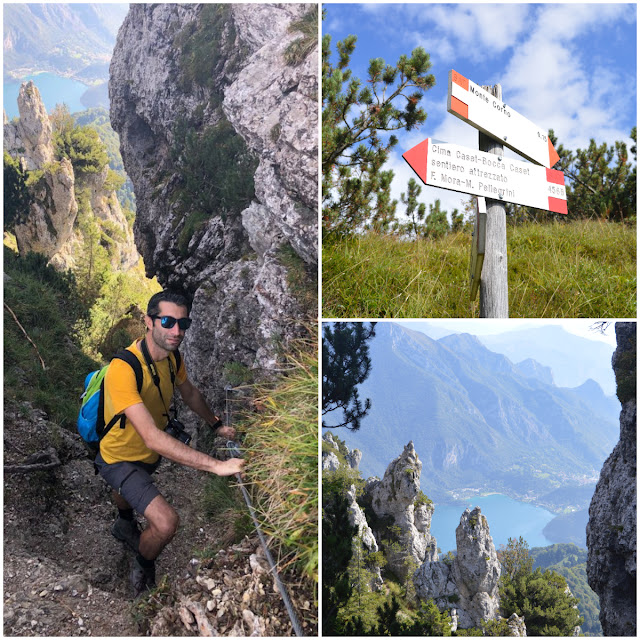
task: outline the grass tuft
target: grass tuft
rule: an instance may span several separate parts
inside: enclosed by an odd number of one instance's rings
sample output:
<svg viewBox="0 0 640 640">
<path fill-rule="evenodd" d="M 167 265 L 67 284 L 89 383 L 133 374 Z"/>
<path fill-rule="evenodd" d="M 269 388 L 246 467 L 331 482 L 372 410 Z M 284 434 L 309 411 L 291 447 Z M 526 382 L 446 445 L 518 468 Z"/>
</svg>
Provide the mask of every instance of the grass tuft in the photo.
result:
<svg viewBox="0 0 640 640">
<path fill-rule="evenodd" d="M 297 352 L 288 357 L 289 369 L 275 386 L 257 386 L 255 405 L 264 408 L 260 414 L 250 414 L 247 418 L 247 434 L 244 444 L 247 457 L 247 483 L 264 532 L 274 540 L 279 548 L 280 566 L 292 565 L 317 583 L 318 573 L 318 427 L 317 417 L 318 385 L 317 341 L 310 340 L 301 344 Z"/>
<path fill-rule="evenodd" d="M 636 227 L 598 220 L 584 220 L 565 224 L 557 222 L 507 227 L 509 317 L 636 317 Z M 323 316 L 328 318 L 427 317 L 479 317 L 479 297 L 472 303 L 469 299 L 469 260 L 471 236 L 460 231 L 438 240 L 425 239 L 409 242 L 390 236 L 367 234 L 323 246 Z"/>
</svg>

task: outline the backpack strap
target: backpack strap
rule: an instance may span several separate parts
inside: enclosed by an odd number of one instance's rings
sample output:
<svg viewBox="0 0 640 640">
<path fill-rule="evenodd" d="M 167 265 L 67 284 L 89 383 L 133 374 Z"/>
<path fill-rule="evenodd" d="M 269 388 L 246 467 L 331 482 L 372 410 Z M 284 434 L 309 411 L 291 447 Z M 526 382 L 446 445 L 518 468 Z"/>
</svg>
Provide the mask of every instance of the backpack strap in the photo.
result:
<svg viewBox="0 0 640 640">
<path fill-rule="evenodd" d="M 182 358 L 181 353 L 177 350 L 172 354 L 174 355 L 176 370 L 176 376 L 181 366 L 182 360 Z"/>
<path fill-rule="evenodd" d="M 133 369 L 136 379 L 137 390 L 140 394 L 142 388 L 143 378 L 143 374 L 142 367 L 138 358 L 134 353 L 126 349 L 122 349 L 115 354 L 114 359 L 119 359 L 128 363 Z"/>
<path fill-rule="evenodd" d="M 109 423 L 105 425 L 104 418 L 104 377 L 100 387 L 98 413 L 96 427 L 96 432 L 100 441 L 119 420 L 121 429 L 125 429 L 126 417 L 124 413 L 113 416 Z M 142 367 L 139 360 L 135 354 L 128 350 L 122 349 L 115 354 L 112 360 L 117 359 L 122 360 L 131 366 L 135 375 L 138 393 L 142 392 L 143 374 Z"/>
</svg>

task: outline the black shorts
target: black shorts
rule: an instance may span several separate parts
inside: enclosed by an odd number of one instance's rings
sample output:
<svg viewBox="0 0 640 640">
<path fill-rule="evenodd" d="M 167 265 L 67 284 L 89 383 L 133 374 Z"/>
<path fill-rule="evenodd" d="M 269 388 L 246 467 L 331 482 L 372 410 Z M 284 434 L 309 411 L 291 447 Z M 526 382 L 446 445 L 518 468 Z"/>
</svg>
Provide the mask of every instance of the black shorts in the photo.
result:
<svg viewBox="0 0 640 640">
<path fill-rule="evenodd" d="M 157 468 L 161 462 L 161 458 L 154 464 L 139 462 L 121 462 L 110 464 L 106 463 L 98 452 L 95 462 L 96 467 L 101 475 L 111 487 L 121 495 L 139 514 L 143 514 L 147 507 L 156 496 L 161 494 L 153 482 L 151 475 Z"/>
</svg>

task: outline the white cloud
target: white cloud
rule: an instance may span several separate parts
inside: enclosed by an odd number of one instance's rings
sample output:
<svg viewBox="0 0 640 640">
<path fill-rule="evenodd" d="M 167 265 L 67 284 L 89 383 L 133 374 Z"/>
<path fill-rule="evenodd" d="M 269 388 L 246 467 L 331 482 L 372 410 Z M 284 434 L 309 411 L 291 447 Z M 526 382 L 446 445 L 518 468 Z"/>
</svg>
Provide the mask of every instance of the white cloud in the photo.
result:
<svg viewBox="0 0 640 640">
<path fill-rule="evenodd" d="M 503 81 L 505 102 L 540 126 L 553 129 L 566 148 L 573 149 L 585 146 L 591 137 L 612 144 L 614 140 L 627 139 L 629 134 L 622 126 L 635 102 L 635 79 L 624 70 L 593 65 L 590 49 L 578 48 L 575 39 L 589 34 L 596 25 L 599 29 L 615 20 L 628 19 L 628 8 L 624 5 L 572 5 L 545 5 L 539 10 L 529 38 L 516 49 L 506 68 Z M 619 89 L 625 85 L 633 87 L 632 95 Z"/>
<path fill-rule="evenodd" d="M 458 58 L 480 59 L 488 54 L 498 54 L 513 46 L 518 40 L 528 21 L 529 5 L 521 4 L 470 4 L 452 5 L 421 5 L 423 17 L 436 24 L 436 32 L 440 29 L 451 41 Z"/>
</svg>

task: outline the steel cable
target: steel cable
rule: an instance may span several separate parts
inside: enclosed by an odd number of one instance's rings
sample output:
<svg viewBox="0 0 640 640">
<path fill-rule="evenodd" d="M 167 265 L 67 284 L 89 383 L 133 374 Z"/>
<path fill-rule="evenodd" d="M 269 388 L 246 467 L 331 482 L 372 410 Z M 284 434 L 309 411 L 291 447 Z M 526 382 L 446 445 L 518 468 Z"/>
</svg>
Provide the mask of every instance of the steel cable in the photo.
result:
<svg viewBox="0 0 640 640">
<path fill-rule="evenodd" d="M 281 580 L 277 571 L 275 563 L 268 548 L 266 538 L 261 530 L 247 490 L 242 481 L 240 474 L 235 474 L 238 480 L 255 527 L 257 533 L 269 564 L 277 586 L 297 637 L 302 637 L 304 634 L 292 604 L 287 590 Z"/>
</svg>

